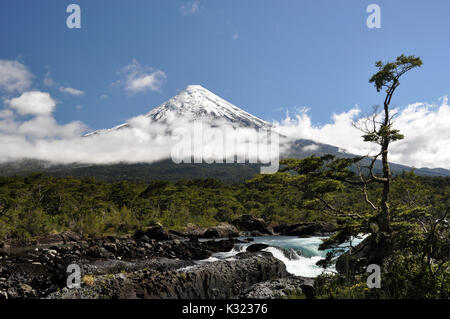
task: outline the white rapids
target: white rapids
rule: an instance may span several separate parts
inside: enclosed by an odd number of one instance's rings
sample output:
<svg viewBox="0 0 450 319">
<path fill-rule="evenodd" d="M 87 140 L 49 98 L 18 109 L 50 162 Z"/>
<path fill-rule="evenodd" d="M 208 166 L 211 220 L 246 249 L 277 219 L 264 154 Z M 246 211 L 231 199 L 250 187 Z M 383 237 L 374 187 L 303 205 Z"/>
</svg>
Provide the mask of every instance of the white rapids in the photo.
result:
<svg viewBox="0 0 450 319">
<path fill-rule="evenodd" d="M 222 260 L 235 260 L 238 253 L 246 251 L 247 246 L 257 243 L 263 243 L 270 246 L 263 250 L 271 253 L 276 258 L 282 261 L 286 266 L 287 271 L 293 275 L 305 277 L 316 277 L 325 272 L 331 273 L 335 271 L 334 265 L 326 269 L 316 265 L 317 262 L 325 258 L 327 251 L 319 250 L 319 246 L 326 237 L 312 237 L 302 238 L 286 236 L 266 236 L 262 237 L 254 237 L 252 242 L 243 244 L 237 244 L 231 251 L 218 253 L 213 254 L 210 258 L 195 262 L 199 265 Z M 355 245 L 362 241 L 365 236 L 359 236 L 351 242 Z"/>
</svg>

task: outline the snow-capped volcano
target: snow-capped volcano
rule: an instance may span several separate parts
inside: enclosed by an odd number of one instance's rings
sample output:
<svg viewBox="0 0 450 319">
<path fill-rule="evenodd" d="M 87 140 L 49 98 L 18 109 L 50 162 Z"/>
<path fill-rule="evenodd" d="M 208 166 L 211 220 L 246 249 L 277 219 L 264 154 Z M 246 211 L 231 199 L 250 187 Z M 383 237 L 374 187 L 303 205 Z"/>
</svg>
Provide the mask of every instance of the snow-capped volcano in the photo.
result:
<svg viewBox="0 0 450 319">
<path fill-rule="evenodd" d="M 146 116 L 157 122 L 167 119 L 168 113 L 174 113 L 180 116 L 189 116 L 194 120 L 207 118 L 225 120 L 246 127 L 268 127 L 270 124 L 248 113 L 228 102 L 206 89 L 199 85 L 190 85 L 174 97 L 164 103 L 151 111 Z"/>
<path fill-rule="evenodd" d="M 271 124 L 256 117 L 246 112 L 221 98 L 210 91 L 199 85 L 189 85 L 177 95 L 152 110 L 143 117 L 150 118 L 152 123 L 164 124 L 175 118 L 180 119 L 184 119 L 189 121 L 200 120 L 209 122 L 220 121 L 234 127 L 265 128 L 267 129 L 271 127 Z M 129 123 L 125 123 L 110 129 L 100 130 L 87 134 L 86 136 L 120 129 L 129 127 Z"/>
</svg>

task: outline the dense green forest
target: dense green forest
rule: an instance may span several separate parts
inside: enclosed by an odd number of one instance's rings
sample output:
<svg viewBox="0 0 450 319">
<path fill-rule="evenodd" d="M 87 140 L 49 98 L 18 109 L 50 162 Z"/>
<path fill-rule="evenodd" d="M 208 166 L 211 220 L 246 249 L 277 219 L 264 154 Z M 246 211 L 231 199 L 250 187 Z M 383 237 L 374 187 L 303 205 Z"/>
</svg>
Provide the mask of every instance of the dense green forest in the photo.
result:
<svg viewBox="0 0 450 319">
<path fill-rule="evenodd" d="M 40 235 L 67 230 L 73 230 L 88 236 L 97 236 L 105 234 L 124 234 L 158 222 L 171 229 L 181 229 L 189 223 L 207 226 L 229 221 L 243 214 L 250 214 L 264 218 L 267 222 L 280 223 L 291 223 L 324 220 L 337 223 L 336 216 L 318 203 L 314 205 L 294 186 L 275 184 L 272 178 L 259 176 L 240 184 L 228 184 L 212 179 L 180 180 L 176 182 L 164 181 L 156 181 L 149 184 L 125 181 L 110 183 L 93 179 L 58 178 L 39 173 L 26 176 L 0 177 L 0 240 L 13 239 L 31 239 Z M 426 205 L 433 208 L 433 214 L 439 215 L 440 210 L 450 198 L 450 177 L 419 177 L 410 172 L 396 177 L 393 183 L 392 207 L 399 207 L 410 205 Z M 368 208 L 361 196 L 358 188 L 347 184 L 344 188 L 330 193 L 334 204 L 342 208 L 368 212 Z M 381 188 L 373 187 L 370 191 L 376 197 Z"/>
</svg>

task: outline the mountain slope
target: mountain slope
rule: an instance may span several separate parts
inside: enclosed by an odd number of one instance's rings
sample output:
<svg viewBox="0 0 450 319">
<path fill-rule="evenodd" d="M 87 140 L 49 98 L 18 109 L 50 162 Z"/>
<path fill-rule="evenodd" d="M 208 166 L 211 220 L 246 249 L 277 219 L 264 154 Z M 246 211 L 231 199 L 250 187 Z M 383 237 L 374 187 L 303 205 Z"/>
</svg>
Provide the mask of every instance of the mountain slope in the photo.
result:
<svg viewBox="0 0 450 319">
<path fill-rule="evenodd" d="M 221 179 L 230 182 L 238 182 L 250 178 L 259 172 L 259 165 L 251 164 L 176 164 L 169 160 L 165 160 L 152 163 L 120 163 L 109 165 L 94 165 L 79 163 L 75 163 L 67 165 L 55 165 L 48 162 L 29 159 L 25 160 L 0 164 L 0 175 L 25 174 L 40 171 L 59 176 L 94 177 L 106 180 L 113 180 L 124 179 L 146 181 L 158 179 L 168 179 L 172 180 L 183 178 L 208 177 Z M 150 119 L 150 125 L 154 123 L 169 126 L 174 119 L 182 119 L 190 121 L 199 120 L 213 124 L 217 122 L 224 123 L 233 127 L 242 127 L 260 129 L 271 129 L 271 124 L 256 117 L 231 104 L 208 90 L 198 85 L 190 85 L 174 97 L 163 103 L 142 116 Z M 286 151 L 281 154 L 281 158 L 293 157 L 302 158 L 313 155 L 331 154 L 340 157 L 357 156 L 352 154 L 344 153 L 337 147 L 304 139 L 299 139 L 291 143 Z M 415 169 L 416 174 L 426 176 L 450 176 L 450 171 L 445 169 L 420 169 Z M 126 123 L 109 129 L 100 130 L 84 135 L 87 137 L 99 134 L 105 134 L 130 127 L 130 124 Z M 391 169 L 394 174 L 412 170 L 412 167 L 391 163 Z M 381 163 L 379 160 L 375 166 L 375 171 L 381 171 Z"/>
<path fill-rule="evenodd" d="M 201 120 L 212 123 L 219 121 L 230 125 L 233 127 L 262 128 L 269 129 L 271 124 L 256 117 L 226 101 L 208 90 L 199 85 L 190 85 L 175 96 L 149 112 L 143 116 L 151 119 L 152 123 L 167 124 L 176 119 L 182 118 L 189 121 Z M 105 133 L 112 131 L 130 127 L 129 123 L 125 123 L 109 129 L 98 130 L 88 134 L 86 136 Z"/>
</svg>

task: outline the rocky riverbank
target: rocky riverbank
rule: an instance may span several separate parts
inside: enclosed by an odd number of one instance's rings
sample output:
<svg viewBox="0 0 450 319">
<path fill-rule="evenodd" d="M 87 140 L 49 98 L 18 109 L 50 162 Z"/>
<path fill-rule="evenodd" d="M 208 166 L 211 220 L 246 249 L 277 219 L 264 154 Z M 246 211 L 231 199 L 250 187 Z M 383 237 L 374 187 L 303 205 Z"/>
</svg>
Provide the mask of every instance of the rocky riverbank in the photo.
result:
<svg viewBox="0 0 450 319">
<path fill-rule="evenodd" d="M 161 272 L 154 269 L 146 269 L 128 273 L 120 273 L 112 275 L 96 276 L 92 281 L 80 289 L 66 289 L 50 294 L 49 298 L 65 299 L 80 298 L 131 298 L 154 299 L 177 299 L 234 298 L 257 283 L 289 276 L 283 263 L 268 253 L 244 253 L 235 260 L 210 263 L 190 268 L 186 268 Z"/>
<path fill-rule="evenodd" d="M 185 232 L 168 231 L 159 225 L 137 232 L 133 236 L 123 237 L 109 237 L 94 239 L 85 239 L 77 234 L 69 232 L 48 236 L 38 239 L 33 247 L 9 247 L 5 244 L 0 250 L 0 299 L 29 298 L 287 298 L 289 294 L 301 292 L 307 297 L 312 297 L 312 281 L 306 278 L 294 277 L 287 272 L 285 264 L 268 253 L 261 250 L 268 246 L 264 244 L 255 244 L 248 247 L 246 252 L 239 253 L 233 260 L 199 264 L 195 261 L 207 259 L 215 253 L 228 252 L 237 244 L 243 242 L 237 236 L 257 234 L 269 235 L 281 230 L 288 232 L 297 231 L 303 234 L 302 226 L 314 231 L 330 230 L 322 225 L 313 227 L 303 224 L 273 227 L 253 217 L 244 216 L 233 225 L 223 224 L 215 227 L 203 229 L 193 226 Z M 67 266 L 76 263 L 81 268 L 81 289 L 67 289 Z"/>
<path fill-rule="evenodd" d="M 0 298 L 23 298 L 44 297 L 66 286 L 67 275 L 66 271 L 69 264 L 79 264 L 83 275 L 92 275 L 113 274 L 121 272 L 130 272 L 147 268 L 162 272 L 193 265 L 193 261 L 209 258 L 214 252 L 222 252 L 231 250 L 236 243 L 236 239 L 214 240 L 203 242 L 192 240 L 181 240 L 159 241 L 145 237 L 135 238 L 119 238 L 111 237 L 81 241 L 77 243 L 45 247 L 26 247 L 12 248 L 0 251 Z"/>
</svg>

